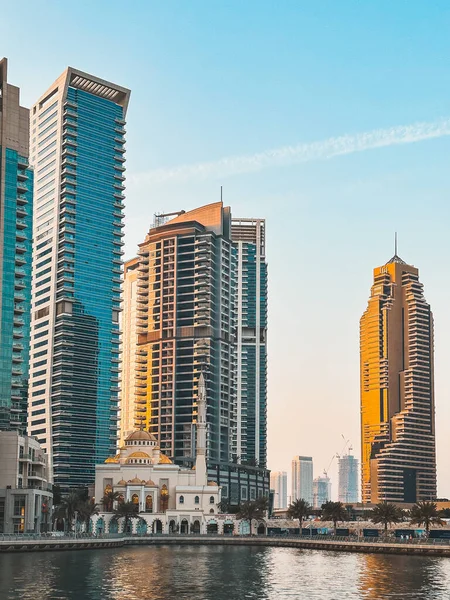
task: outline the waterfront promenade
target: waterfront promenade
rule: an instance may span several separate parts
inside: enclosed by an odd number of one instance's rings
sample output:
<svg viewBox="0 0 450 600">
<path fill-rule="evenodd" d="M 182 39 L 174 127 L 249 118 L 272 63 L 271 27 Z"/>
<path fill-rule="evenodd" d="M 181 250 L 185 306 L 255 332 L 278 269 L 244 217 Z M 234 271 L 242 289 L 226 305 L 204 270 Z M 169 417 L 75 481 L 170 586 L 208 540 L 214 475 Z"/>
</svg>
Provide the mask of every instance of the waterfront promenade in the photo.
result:
<svg viewBox="0 0 450 600">
<path fill-rule="evenodd" d="M 127 546 L 184 545 L 265 546 L 348 552 L 392 554 L 450 556 L 450 540 L 416 540 L 410 541 L 394 540 L 386 541 L 366 538 L 358 540 L 345 537 L 327 537 L 327 539 L 320 539 L 303 536 L 252 536 L 178 535 L 123 536 L 119 535 L 105 535 L 101 537 L 77 537 L 72 536 L 56 537 L 28 536 L 0 536 L 0 553 L 12 552 L 71 550 L 111 548 Z"/>
</svg>

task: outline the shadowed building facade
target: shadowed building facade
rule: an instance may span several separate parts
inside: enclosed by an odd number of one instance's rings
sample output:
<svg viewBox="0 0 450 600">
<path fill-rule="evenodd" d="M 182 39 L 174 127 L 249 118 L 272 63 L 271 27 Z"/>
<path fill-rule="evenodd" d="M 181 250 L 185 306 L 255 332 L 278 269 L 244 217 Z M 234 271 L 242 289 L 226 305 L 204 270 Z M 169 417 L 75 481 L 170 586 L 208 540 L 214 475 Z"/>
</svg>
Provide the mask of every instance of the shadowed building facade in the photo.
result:
<svg viewBox="0 0 450 600">
<path fill-rule="evenodd" d="M 35 211 L 31 325 L 31 355 L 28 415 L 28 433 L 38 439 L 48 454 L 50 474 L 63 489 L 86 484 L 94 480 L 95 464 L 103 462 L 114 450 L 117 442 L 117 420 L 119 385 L 120 349 L 119 315 L 121 306 L 125 149 L 124 129 L 129 90 L 69 67 L 33 106 L 30 115 L 31 141 L 30 161 L 34 168 Z"/>
<path fill-rule="evenodd" d="M 7 83 L 7 58 L 0 61 L 0 430 L 18 430 L 23 433 L 26 429 L 30 330 L 32 217 L 33 171 L 28 167 L 29 144 L 29 110 L 20 106 L 19 88 Z"/>
<path fill-rule="evenodd" d="M 377 503 L 383 501 L 412 503 L 436 498 L 435 420 L 434 409 L 433 328 L 433 319 L 429 304 L 425 300 L 417 268 L 407 264 L 396 255 L 385 265 L 374 269 L 374 280 L 367 308 L 360 321 L 361 428 L 362 447 L 361 480 L 362 502 Z"/>
</svg>

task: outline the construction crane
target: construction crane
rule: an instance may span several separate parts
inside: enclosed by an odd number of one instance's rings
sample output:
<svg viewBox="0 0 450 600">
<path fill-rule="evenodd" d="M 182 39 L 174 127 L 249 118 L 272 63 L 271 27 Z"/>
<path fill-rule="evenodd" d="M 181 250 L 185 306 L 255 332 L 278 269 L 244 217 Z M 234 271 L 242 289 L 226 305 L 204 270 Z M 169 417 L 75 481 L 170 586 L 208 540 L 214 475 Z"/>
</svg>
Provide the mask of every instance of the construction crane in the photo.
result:
<svg viewBox="0 0 450 600">
<path fill-rule="evenodd" d="M 331 466 L 335 457 L 338 455 L 334 454 L 331 459 L 329 463 L 327 468 L 323 470 L 323 474 L 328 478 L 328 473 Z"/>
<path fill-rule="evenodd" d="M 346 440 L 344 435 L 342 433 L 341 436 L 344 441 L 344 445 L 340 453 L 336 454 L 336 458 L 338 458 L 338 459 L 343 455 L 347 448 L 348 446 L 348 450 L 351 451 L 353 448 L 349 439 Z"/>
</svg>

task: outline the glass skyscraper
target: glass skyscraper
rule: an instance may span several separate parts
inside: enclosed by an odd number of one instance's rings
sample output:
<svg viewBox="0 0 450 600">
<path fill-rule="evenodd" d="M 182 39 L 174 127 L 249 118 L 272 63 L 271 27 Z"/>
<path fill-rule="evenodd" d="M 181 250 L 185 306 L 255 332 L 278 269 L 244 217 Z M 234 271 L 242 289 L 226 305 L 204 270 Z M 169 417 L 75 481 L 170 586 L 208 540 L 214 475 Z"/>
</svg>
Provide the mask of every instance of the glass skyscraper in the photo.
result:
<svg viewBox="0 0 450 600">
<path fill-rule="evenodd" d="M 242 463 L 257 464 L 262 467 L 266 467 L 267 457 L 267 299 L 267 265 L 265 255 L 265 219 L 232 219 L 232 239 L 236 254 L 236 314 L 237 328 L 236 332 L 237 354 L 237 405 L 236 409 L 237 421 L 236 434 L 237 444 L 236 453 Z"/>
<path fill-rule="evenodd" d="M 64 489 L 88 483 L 94 479 L 94 466 L 113 453 L 116 445 L 120 358 L 119 317 L 121 302 L 125 152 L 125 117 L 130 94 L 129 90 L 69 67 L 34 105 L 30 113 L 31 143 L 30 161 L 34 168 L 34 186 L 35 198 L 31 333 L 31 359 L 28 416 L 28 433 L 37 438 L 47 452 L 55 483 Z"/>
<path fill-rule="evenodd" d="M 0 61 L 0 292 L 1 298 L 0 307 L 0 430 L 15 429 L 24 432 L 26 427 L 27 405 L 27 389 L 29 362 L 31 278 L 31 262 L 33 174 L 28 165 L 29 145 L 29 111 L 19 105 L 19 88 L 7 83 L 7 58 Z"/>
</svg>

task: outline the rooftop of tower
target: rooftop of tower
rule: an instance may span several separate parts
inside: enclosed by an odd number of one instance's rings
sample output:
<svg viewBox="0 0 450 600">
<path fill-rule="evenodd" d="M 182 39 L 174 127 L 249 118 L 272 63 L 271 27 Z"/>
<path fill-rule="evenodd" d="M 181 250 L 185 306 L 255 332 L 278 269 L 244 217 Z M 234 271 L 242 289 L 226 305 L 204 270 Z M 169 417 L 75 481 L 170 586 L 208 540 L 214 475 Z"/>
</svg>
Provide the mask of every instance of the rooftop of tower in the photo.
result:
<svg viewBox="0 0 450 600">
<path fill-rule="evenodd" d="M 407 263 L 403 260 L 396 254 L 394 254 L 394 256 L 385 264 L 390 264 L 395 263 L 404 264 L 406 265 Z"/>
</svg>

